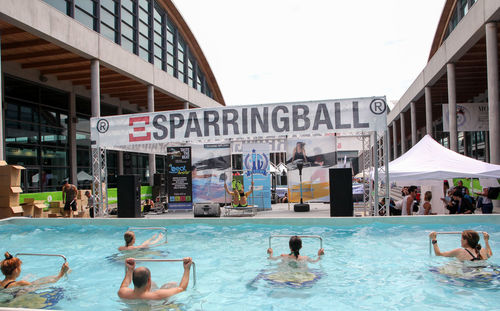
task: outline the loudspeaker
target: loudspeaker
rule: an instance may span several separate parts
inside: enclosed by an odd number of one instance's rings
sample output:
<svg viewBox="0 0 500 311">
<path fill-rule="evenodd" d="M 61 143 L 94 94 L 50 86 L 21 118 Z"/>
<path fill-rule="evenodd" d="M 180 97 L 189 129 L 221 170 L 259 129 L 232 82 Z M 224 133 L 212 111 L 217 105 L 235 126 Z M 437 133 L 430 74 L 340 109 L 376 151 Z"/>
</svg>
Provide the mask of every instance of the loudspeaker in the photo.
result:
<svg viewBox="0 0 500 311">
<path fill-rule="evenodd" d="M 140 180 L 138 175 L 120 175 L 117 180 L 118 218 L 137 218 L 142 217 L 141 212 L 141 189 Z"/>
<path fill-rule="evenodd" d="M 193 206 L 194 217 L 220 217 L 221 211 L 221 209 L 219 203 L 195 203 Z"/>
<path fill-rule="evenodd" d="M 333 168 L 329 170 L 330 196 L 330 217 L 352 217 L 353 215 L 352 185 L 352 175 L 351 168 Z"/>
</svg>

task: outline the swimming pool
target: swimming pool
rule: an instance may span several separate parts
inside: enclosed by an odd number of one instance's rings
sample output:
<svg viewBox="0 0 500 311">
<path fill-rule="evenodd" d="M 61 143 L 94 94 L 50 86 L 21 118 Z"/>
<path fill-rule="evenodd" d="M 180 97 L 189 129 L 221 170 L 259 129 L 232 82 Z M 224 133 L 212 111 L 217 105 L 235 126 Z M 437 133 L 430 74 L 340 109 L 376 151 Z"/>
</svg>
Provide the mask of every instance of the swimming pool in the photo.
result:
<svg viewBox="0 0 500 311">
<path fill-rule="evenodd" d="M 46 289 L 40 296 L 49 295 L 55 303 L 49 309 L 82 310 L 236 310 L 357 310 L 361 309 L 374 310 L 384 309 L 403 310 L 489 310 L 498 308 L 499 279 L 484 281 L 466 281 L 447 277 L 430 271 L 431 268 L 445 265 L 449 259 L 429 255 L 428 231 L 458 231 L 469 229 L 489 232 L 493 254 L 490 264 L 500 265 L 500 215 L 478 216 L 397 217 L 306 219 L 108 219 L 72 219 L 68 220 L 50 219 L 12 219 L 0 222 L 1 252 L 8 251 L 13 254 L 21 252 L 40 252 L 61 253 L 67 257 L 72 271 L 68 277 Z M 124 265 L 110 259 L 122 242 L 123 233 L 130 226 L 164 226 L 168 228 L 168 244 L 158 248 L 168 258 L 192 257 L 196 264 L 197 284 L 193 289 L 191 281 L 187 291 L 173 297 L 166 306 L 129 306 L 115 295 L 124 277 Z M 267 260 L 266 252 L 270 234 L 322 235 L 326 255 L 318 264 L 309 264 L 310 272 L 317 277 L 302 288 L 269 280 L 278 268 L 277 262 Z M 24 257 L 22 277 L 30 279 L 57 273 L 62 262 L 59 258 Z M 183 266 L 178 263 L 148 263 L 154 281 L 161 284 L 171 281 L 180 281 Z M 438 236 L 441 250 L 459 247 L 459 236 Z M 316 239 L 304 239 L 301 254 L 312 256 L 316 254 L 319 244 Z M 284 238 L 272 241 L 276 254 L 288 252 L 288 240 Z M 142 242 L 149 234 L 137 231 L 137 240 Z M 25 303 L 24 307 L 41 307 Z"/>
</svg>

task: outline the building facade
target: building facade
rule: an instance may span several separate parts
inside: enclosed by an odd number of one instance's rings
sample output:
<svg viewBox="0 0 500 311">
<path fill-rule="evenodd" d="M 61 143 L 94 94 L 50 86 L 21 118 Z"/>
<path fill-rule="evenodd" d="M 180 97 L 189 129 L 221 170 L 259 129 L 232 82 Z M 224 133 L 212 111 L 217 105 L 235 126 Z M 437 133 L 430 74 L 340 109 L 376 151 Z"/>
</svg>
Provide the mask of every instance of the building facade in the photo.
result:
<svg viewBox="0 0 500 311">
<path fill-rule="evenodd" d="M 197 41 L 179 12 L 170 0 L 12 0 L 2 2 L 0 9 L 1 104 L 0 125 L 0 158 L 10 163 L 26 166 L 22 178 L 23 192 L 58 191 L 63 180 L 67 180 L 83 188 L 90 188 L 91 177 L 90 134 L 90 117 L 204 107 L 217 107 L 225 104 L 216 80 Z M 107 151 L 108 187 L 114 187 L 118 174 L 140 174 L 143 185 L 151 183 L 155 172 L 164 172 L 166 160 L 161 156 L 122 152 Z"/>
<path fill-rule="evenodd" d="M 500 0 L 446 0 L 433 41 L 427 65 L 396 104 L 388 116 L 388 126 L 391 149 L 391 159 L 395 159 L 417 143 L 420 138 L 428 134 L 448 148 L 479 160 L 500 165 L 500 120 L 498 50 L 498 22 L 500 18 Z M 456 115 L 461 113 L 457 106 L 471 107 L 474 103 L 484 103 L 488 111 L 487 121 L 489 130 L 458 131 Z M 449 130 L 443 131 L 443 104 L 448 104 L 449 112 L 444 117 L 449 119 Z"/>
</svg>

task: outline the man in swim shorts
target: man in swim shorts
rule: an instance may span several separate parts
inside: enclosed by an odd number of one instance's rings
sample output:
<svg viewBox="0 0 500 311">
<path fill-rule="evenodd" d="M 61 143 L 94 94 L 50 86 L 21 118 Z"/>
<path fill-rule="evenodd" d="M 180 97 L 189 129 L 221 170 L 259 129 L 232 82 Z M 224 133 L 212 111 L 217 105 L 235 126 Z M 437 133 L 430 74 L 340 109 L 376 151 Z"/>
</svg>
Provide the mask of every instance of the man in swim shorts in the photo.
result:
<svg viewBox="0 0 500 311">
<path fill-rule="evenodd" d="M 135 258 L 127 258 L 125 262 L 126 268 L 126 274 L 118 292 L 118 297 L 125 299 L 159 300 L 165 299 L 178 293 L 185 291 L 188 285 L 189 281 L 190 267 L 192 263 L 192 259 L 189 257 L 184 257 L 183 262 L 184 272 L 179 285 L 173 285 L 170 283 L 165 284 L 159 289 L 152 291 L 152 287 L 151 274 L 149 269 L 145 267 L 141 267 L 135 268 Z M 132 281 L 135 287 L 132 289 L 128 287 Z"/>
<path fill-rule="evenodd" d="M 77 189 L 75 185 L 67 183 L 69 182 L 64 180 L 64 184 L 62 190 L 62 196 L 64 204 L 64 216 L 66 217 L 70 217 L 71 215 L 71 211 L 76 211 L 77 209 L 76 199 L 77 193 Z"/>
</svg>

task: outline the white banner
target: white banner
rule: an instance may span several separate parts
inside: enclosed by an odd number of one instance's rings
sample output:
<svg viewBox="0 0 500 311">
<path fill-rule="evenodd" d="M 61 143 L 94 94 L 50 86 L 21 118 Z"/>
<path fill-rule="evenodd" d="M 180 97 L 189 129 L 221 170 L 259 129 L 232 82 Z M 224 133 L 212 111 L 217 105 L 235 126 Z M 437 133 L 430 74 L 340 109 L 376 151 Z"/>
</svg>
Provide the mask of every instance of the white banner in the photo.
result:
<svg viewBox="0 0 500 311">
<path fill-rule="evenodd" d="M 104 148 L 123 150 L 131 149 L 135 150 L 158 144 L 167 145 L 174 142 L 189 142 L 193 143 L 211 140 L 224 140 L 238 138 L 262 138 L 321 133 L 365 131 L 382 131 L 386 129 L 386 118 L 387 106 L 384 98 L 376 97 L 364 98 L 346 99 L 306 102 L 208 108 L 171 111 L 91 118 L 91 140 Z M 157 148 L 149 148 L 152 153 Z"/>
<path fill-rule="evenodd" d="M 488 103 L 468 103 L 464 104 L 457 104 L 457 131 L 489 131 L 489 126 Z M 449 108 L 448 104 L 442 104 L 443 118 L 443 132 L 449 132 Z"/>
</svg>

